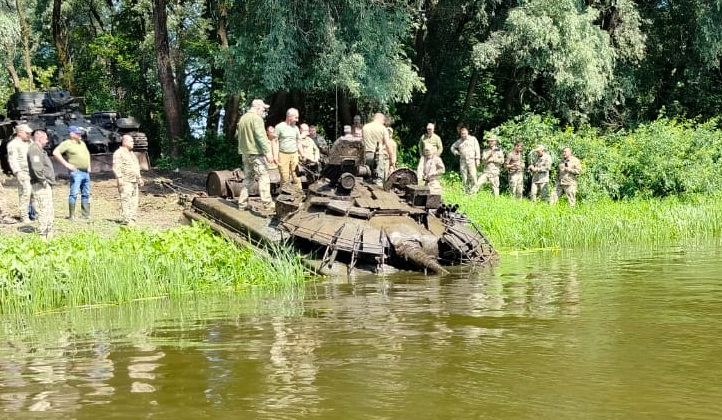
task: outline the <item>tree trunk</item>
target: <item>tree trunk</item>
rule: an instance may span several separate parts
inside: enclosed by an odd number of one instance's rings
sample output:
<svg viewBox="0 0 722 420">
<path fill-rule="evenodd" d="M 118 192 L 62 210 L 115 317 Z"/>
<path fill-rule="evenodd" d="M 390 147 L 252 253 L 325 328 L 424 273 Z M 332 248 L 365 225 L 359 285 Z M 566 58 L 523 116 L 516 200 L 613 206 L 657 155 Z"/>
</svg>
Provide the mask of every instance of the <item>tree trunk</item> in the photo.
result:
<svg viewBox="0 0 722 420">
<path fill-rule="evenodd" d="M 472 73 L 471 78 L 469 82 L 467 90 L 463 107 L 463 113 L 465 114 L 471 108 L 473 96 L 476 88 L 477 82 L 478 84 L 479 71 L 475 69 Z"/>
<path fill-rule="evenodd" d="M 20 80 L 16 69 L 12 61 L 8 61 L 10 62 L 6 63 L 6 67 L 11 77 L 13 82 L 13 86 L 16 92 L 21 91 L 22 89 Z"/>
<path fill-rule="evenodd" d="M 240 95 L 229 95 L 225 104 L 225 111 L 223 127 L 224 135 L 227 141 L 234 139 L 236 134 L 236 126 L 240 117 Z"/>
<path fill-rule="evenodd" d="M 62 23 L 62 15 L 61 10 L 62 4 L 62 0 L 54 0 L 53 3 L 52 22 L 51 22 L 53 41 L 60 69 L 60 79 L 63 88 L 74 93 L 73 72 L 67 48 L 67 35 Z"/>
<path fill-rule="evenodd" d="M 30 30 L 26 18 L 22 0 L 16 0 L 16 7 L 18 15 L 18 19 L 21 30 L 21 34 L 23 49 L 24 62 L 27 74 L 28 82 L 28 90 L 34 90 L 34 79 L 32 71 L 30 44 Z"/>
<path fill-rule="evenodd" d="M 177 88 L 174 80 L 167 27 L 167 19 L 166 2 L 162 0 L 153 0 L 154 41 L 156 50 L 159 82 L 163 96 L 163 101 L 169 140 L 169 153 L 171 157 L 179 157 L 179 140 L 183 138 L 183 125 L 181 118 L 180 101 Z"/>
</svg>

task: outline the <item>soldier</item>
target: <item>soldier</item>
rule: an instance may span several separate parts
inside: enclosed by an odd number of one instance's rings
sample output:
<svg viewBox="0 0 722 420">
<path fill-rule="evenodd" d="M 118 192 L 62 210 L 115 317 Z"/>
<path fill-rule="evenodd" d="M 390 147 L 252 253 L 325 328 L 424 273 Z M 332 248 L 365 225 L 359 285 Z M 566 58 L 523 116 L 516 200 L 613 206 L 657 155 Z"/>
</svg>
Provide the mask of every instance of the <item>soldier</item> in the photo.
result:
<svg viewBox="0 0 722 420">
<path fill-rule="evenodd" d="M 384 156 L 388 156 L 391 161 L 396 162 L 396 155 L 390 149 L 388 140 L 389 136 L 388 132 L 384 124 L 385 118 L 384 114 L 380 113 L 375 113 L 372 121 L 364 125 L 362 129 L 362 136 L 364 144 L 366 165 L 372 169 L 374 174 L 374 180 L 376 184 L 382 184 L 384 179 L 384 171 L 385 161 Z M 383 149 L 388 154 L 384 155 Z"/>
<path fill-rule="evenodd" d="M 388 149 L 394 157 L 394 159 L 392 162 L 391 157 L 388 153 L 384 157 L 384 180 L 388 178 L 391 172 L 395 171 L 397 166 L 396 159 L 397 154 L 398 146 L 396 142 L 393 138 L 393 128 L 387 126 L 388 138 L 387 140 L 388 144 Z"/>
<path fill-rule="evenodd" d="M 542 200 L 546 200 L 548 196 L 549 190 L 548 186 L 549 180 L 549 172 L 551 168 L 552 162 L 551 156 L 545 152 L 544 146 L 540 144 L 534 150 L 536 157 L 532 165 L 529 166 L 529 170 L 532 174 L 532 181 L 530 193 L 530 197 L 532 201 L 536 201 L 537 197 L 537 192 L 541 191 Z"/>
<path fill-rule="evenodd" d="M 308 137 L 313 140 L 321 154 L 328 155 L 329 145 L 327 141 L 324 136 L 323 136 L 317 132 L 317 125 L 309 125 L 309 132 Z"/>
<path fill-rule="evenodd" d="M 511 195 L 515 198 L 522 198 L 524 185 L 523 184 L 523 176 L 525 167 L 524 160 L 522 153 L 523 146 L 523 142 L 516 142 L 512 151 L 507 156 L 504 166 L 508 173 L 509 179 L 509 184 Z"/>
<path fill-rule="evenodd" d="M 572 155 L 572 151 L 570 147 L 565 147 L 563 150 L 563 161 L 559 164 L 558 171 L 558 175 L 559 179 L 555 189 L 551 196 L 550 203 L 555 204 L 562 193 L 566 195 L 569 205 L 573 207 L 576 203 L 577 181 L 577 177 L 582 171 L 580 160 L 576 157 Z"/>
<path fill-rule="evenodd" d="M 69 220 L 74 220 L 77 195 L 80 191 L 82 216 L 85 220 L 90 218 L 90 177 L 91 167 L 90 154 L 86 145 L 82 138 L 84 130 L 76 126 L 70 126 L 69 131 L 70 139 L 65 140 L 53 150 L 53 155 L 62 165 L 68 169 L 70 178 L 69 209 Z"/>
<path fill-rule="evenodd" d="M 494 196 L 499 196 L 499 177 L 502 166 L 504 162 L 504 154 L 498 146 L 497 143 L 498 139 L 493 133 L 487 138 L 488 148 L 483 151 L 481 160 L 484 165 L 484 169 L 476 184 L 472 190 L 472 194 L 476 194 L 481 187 L 488 182 L 490 183 Z"/>
<path fill-rule="evenodd" d="M 15 128 L 16 136 L 7 144 L 8 162 L 12 172 L 18 182 L 18 198 L 19 218 L 22 223 L 30 223 L 28 212 L 30 203 L 31 191 L 31 186 L 28 168 L 27 152 L 32 141 L 31 137 L 32 129 L 26 124 L 20 124 Z"/>
<path fill-rule="evenodd" d="M 277 169 L 278 167 L 277 163 L 278 153 L 278 139 L 275 133 L 275 128 L 273 125 L 269 125 L 266 129 L 266 134 L 268 139 L 270 143 L 271 151 L 273 157 L 273 161 L 268 162 L 267 167 L 269 169 Z"/>
<path fill-rule="evenodd" d="M 36 218 L 38 225 L 36 232 L 45 239 L 51 238 L 53 234 L 54 211 L 53 200 L 52 187 L 55 183 L 55 176 L 52 163 L 44 148 L 48 141 L 47 134 L 43 131 L 39 130 L 34 133 L 32 144 L 28 147 L 27 158 L 28 170 L 32 191 L 31 195 L 34 208 L 36 212 Z"/>
<path fill-rule="evenodd" d="M 419 141 L 419 151 L 423 156 L 425 145 L 428 144 L 433 145 L 436 149 L 436 155 L 441 156 L 443 149 L 443 145 L 442 141 L 439 136 L 435 132 L 435 124 L 431 123 L 428 123 L 426 129 L 426 134 L 422 135 Z"/>
<path fill-rule="evenodd" d="M 476 137 L 470 136 L 468 128 L 462 127 L 460 130 L 460 137 L 451 147 L 451 152 L 460 157 L 460 170 L 464 192 L 469 193 L 473 190 L 477 179 L 477 168 L 480 163 L 481 155 L 479 143 Z"/>
<path fill-rule="evenodd" d="M 354 138 L 352 134 L 352 127 L 349 125 L 344 125 L 343 128 L 343 132 L 344 134 L 335 141 L 344 140 L 353 140 Z"/>
<path fill-rule="evenodd" d="M 121 147 L 113 153 L 113 163 L 112 168 L 117 180 L 117 185 L 119 192 L 121 208 L 122 223 L 128 226 L 135 225 L 138 206 L 139 188 L 143 186 L 144 182 L 141 176 L 139 164 L 137 157 L 132 151 L 134 146 L 134 140 L 132 136 L 126 134 L 121 137 Z"/>
<path fill-rule="evenodd" d="M 257 180 L 260 194 L 260 198 L 263 206 L 262 211 L 269 212 L 274 210 L 270 189 L 270 179 L 267 166 L 269 162 L 273 162 L 274 158 L 271 152 L 270 144 L 265 132 L 263 118 L 269 106 L 260 99 L 256 99 L 252 101 L 250 109 L 240 118 L 237 127 L 238 153 L 242 155 L 244 175 L 244 180 L 238 198 L 238 208 L 249 210 L 249 191 L 254 181 Z"/>
<path fill-rule="evenodd" d="M 299 111 L 294 108 L 289 108 L 286 113 L 286 119 L 275 126 L 275 133 L 278 138 L 279 149 L 279 153 L 276 159 L 279 166 L 280 181 L 281 187 L 291 180 L 296 187 L 300 190 L 302 188 L 301 181 L 296 172 L 299 160 L 304 158 L 300 149 L 300 144 L 301 134 L 297 124 L 299 117 Z"/>
<path fill-rule="evenodd" d="M 317 165 L 320 159 L 320 151 L 317 145 L 310 135 L 310 127 L 306 124 L 301 124 L 300 134 L 301 132 L 300 147 L 299 145 L 302 154 L 304 158 L 303 162 L 307 164 Z"/>
<path fill-rule="evenodd" d="M 424 156 L 421 160 L 419 166 L 421 169 L 422 179 L 429 188 L 429 194 L 436 195 L 442 195 L 442 187 L 440 181 L 440 176 L 445 173 L 445 167 L 443 161 L 436 154 L 436 149 L 432 144 L 427 144 L 424 149 Z"/>
</svg>

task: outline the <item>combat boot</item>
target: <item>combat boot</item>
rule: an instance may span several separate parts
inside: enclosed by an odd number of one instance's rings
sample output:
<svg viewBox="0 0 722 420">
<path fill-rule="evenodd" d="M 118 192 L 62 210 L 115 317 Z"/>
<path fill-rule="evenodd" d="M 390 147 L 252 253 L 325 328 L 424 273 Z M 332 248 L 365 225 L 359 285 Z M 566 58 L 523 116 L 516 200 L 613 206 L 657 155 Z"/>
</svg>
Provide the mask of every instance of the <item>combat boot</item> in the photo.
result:
<svg viewBox="0 0 722 420">
<path fill-rule="evenodd" d="M 87 220 L 90 219 L 90 204 L 89 202 L 87 203 L 81 203 L 82 218 Z"/>
<path fill-rule="evenodd" d="M 74 203 L 69 203 L 68 206 L 69 211 L 69 215 L 68 219 L 71 221 L 74 221 L 75 219 L 75 210 L 76 204 Z"/>
</svg>

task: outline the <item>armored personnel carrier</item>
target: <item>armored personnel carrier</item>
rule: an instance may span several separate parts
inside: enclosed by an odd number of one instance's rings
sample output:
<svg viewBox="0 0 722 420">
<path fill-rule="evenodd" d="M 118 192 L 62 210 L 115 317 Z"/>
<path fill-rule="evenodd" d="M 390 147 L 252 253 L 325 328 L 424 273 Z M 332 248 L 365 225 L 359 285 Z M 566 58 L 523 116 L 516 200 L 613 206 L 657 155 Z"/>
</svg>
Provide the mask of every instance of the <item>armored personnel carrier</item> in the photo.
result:
<svg viewBox="0 0 722 420">
<path fill-rule="evenodd" d="M 46 148 L 49 154 L 61 142 L 69 137 L 69 126 L 74 125 L 85 130 L 83 138 L 91 154 L 92 165 L 94 172 L 112 170 L 112 153 L 120 146 L 122 134 L 128 134 L 134 137 L 134 149 L 143 170 L 149 169 L 148 144 L 146 135 L 139 131 L 140 124 L 133 117 L 122 117 L 118 111 L 99 111 L 86 116 L 83 98 L 72 96 L 69 92 L 61 90 L 37 92 L 17 92 L 11 96 L 6 106 L 7 118 L 0 118 L 0 133 L 2 142 L 0 146 L 0 163 L 4 172 L 9 172 L 6 145 L 13 138 L 15 125 L 27 123 L 33 130 L 38 129 L 46 130 L 49 140 Z M 62 172 L 64 168 L 57 167 Z"/>
<path fill-rule="evenodd" d="M 233 198 L 233 186 L 240 182 L 241 171 L 234 172 L 234 179 L 225 179 L 225 197 L 195 197 L 185 214 L 189 219 L 206 221 L 216 230 L 229 237 L 247 241 L 254 245 L 267 246 L 278 243 L 290 243 L 303 257 L 303 261 L 316 272 L 323 274 L 349 273 L 355 270 L 382 272 L 398 269 L 447 273 L 447 266 L 470 264 L 484 265 L 497 261 L 498 255 L 490 242 L 480 229 L 453 205 L 443 203 L 440 196 L 430 194 L 427 187 L 417 185 L 417 176 L 411 169 L 401 168 L 393 172 L 381 187 L 370 180 L 371 171 L 364 163 L 364 149 L 361 141 L 339 140 L 332 147 L 316 180 L 308 184 L 303 191 L 296 191 L 292 185 L 282 186 L 275 202 L 275 213 L 268 216 L 254 210 L 239 210 Z M 211 173 L 209 177 L 210 185 L 218 185 L 218 175 Z"/>
</svg>

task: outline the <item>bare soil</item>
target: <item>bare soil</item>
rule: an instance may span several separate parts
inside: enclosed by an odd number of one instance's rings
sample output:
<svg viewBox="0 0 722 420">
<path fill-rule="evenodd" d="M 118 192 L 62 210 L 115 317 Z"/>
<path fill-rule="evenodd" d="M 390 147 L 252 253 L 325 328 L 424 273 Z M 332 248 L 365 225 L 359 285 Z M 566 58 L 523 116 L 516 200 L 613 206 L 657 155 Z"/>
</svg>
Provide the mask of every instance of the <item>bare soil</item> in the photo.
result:
<svg viewBox="0 0 722 420">
<path fill-rule="evenodd" d="M 155 230 L 172 228 L 186 222 L 182 212 L 189 203 L 193 195 L 204 192 L 208 172 L 188 170 L 169 171 L 161 170 L 150 170 L 142 173 L 145 184 L 140 191 L 137 227 Z M 115 179 L 111 173 L 93 173 L 91 177 L 91 219 L 87 221 L 80 218 L 80 204 L 76 209 L 76 221 L 68 221 L 68 201 L 69 185 L 67 174 L 59 174 L 59 179 L 52 191 L 55 205 L 55 236 L 86 230 L 91 230 L 103 235 L 111 235 L 121 229 L 119 195 Z M 25 235 L 34 233 L 35 222 L 28 224 L 0 224 L 0 232 L 4 235 Z M 17 211 L 17 181 L 11 177 L 3 183 L 7 202 L 11 210 Z"/>
</svg>

